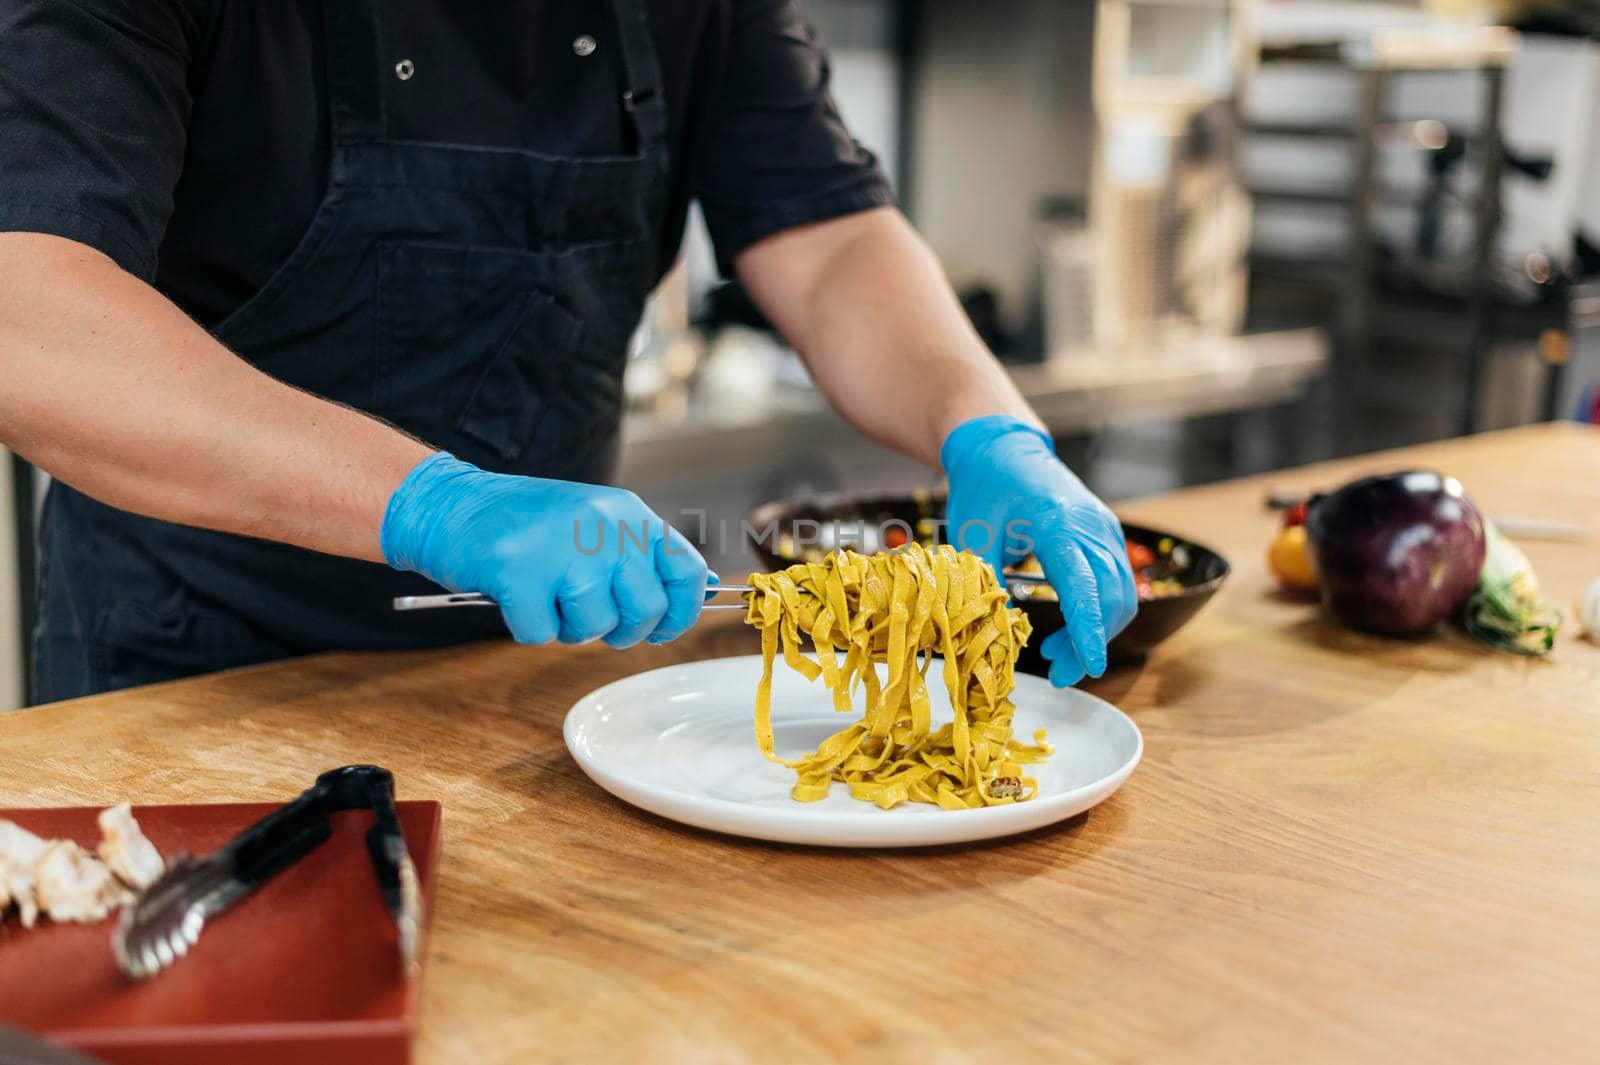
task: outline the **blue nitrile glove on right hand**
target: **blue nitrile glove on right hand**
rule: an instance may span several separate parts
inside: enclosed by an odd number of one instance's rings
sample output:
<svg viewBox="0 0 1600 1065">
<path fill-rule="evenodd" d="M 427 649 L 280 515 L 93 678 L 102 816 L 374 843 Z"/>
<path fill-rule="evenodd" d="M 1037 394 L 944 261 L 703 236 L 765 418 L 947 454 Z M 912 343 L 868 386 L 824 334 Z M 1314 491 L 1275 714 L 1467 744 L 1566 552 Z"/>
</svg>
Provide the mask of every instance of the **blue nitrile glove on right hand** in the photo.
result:
<svg viewBox="0 0 1600 1065">
<path fill-rule="evenodd" d="M 580 643 L 596 639 L 620 649 L 640 642 L 662 643 L 682 635 L 697 621 L 707 586 L 707 565 L 697 550 L 630 491 L 607 486 L 489 473 L 440 451 L 415 466 L 389 499 L 382 526 L 380 547 L 393 568 L 421 573 L 454 592 L 480 592 L 497 601 L 513 636 L 521 644 Z"/>
<path fill-rule="evenodd" d="M 1107 664 L 1107 642 L 1131 621 L 1137 609 L 1137 593 L 1120 523 L 1105 505 L 1056 457 L 1050 437 L 1038 428 L 1013 417 L 996 415 L 972 419 L 956 427 L 943 442 L 940 458 L 948 479 L 947 536 L 949 542 L 980 554 L 998 573 L 1032 553 L 1061 601 L 1066 627 L 1045 638 L 1039 650 L 1050 663 L 1049 678 L 1056 687 L 1070 686 L 1087 675 L 1102 676 Z"/>
</svg>

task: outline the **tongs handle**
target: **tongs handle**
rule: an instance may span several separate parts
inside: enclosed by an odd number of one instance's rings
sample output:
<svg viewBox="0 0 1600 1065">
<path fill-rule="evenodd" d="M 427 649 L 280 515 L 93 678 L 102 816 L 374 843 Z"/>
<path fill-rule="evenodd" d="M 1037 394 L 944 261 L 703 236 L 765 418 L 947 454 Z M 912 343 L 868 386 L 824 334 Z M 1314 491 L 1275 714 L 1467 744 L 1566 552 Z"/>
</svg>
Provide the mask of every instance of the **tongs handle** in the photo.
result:
<svg viewBox="0 0 1600 1065">
<path fill-rule="evenodd" d="M 403 871 L 410 861 L 395 803 L 392 776 L 386 781 L 375 783 L 369 796 L 375 822 L 365 837 L 377 882 L 386 907 L 398 923 L 415 915 L 408 915 L 403 880 Z"/>
<path fill-rule="evenodd" d="M 263 823 L 250 830 L 253 834 L 247 838 L 242 837 L 234 842 L 234 878 L 244 890 L 237 893 L 243 894 L 260 886 L 329 839 L 332 829 L 324 816 L 300 818 L 269 825 Z"/>
<path fill-rule="evenodd" d="M 458 607 L 492 607 L 498 605 L 495 600 L 480 592 L 461 592 L 393 597 L 392 609 L 396 611 L 411 611 Z M 1013 570 L 1006 570 L 1003 575 L 1007 584 L 1039 585 L 1049 583 L 1042 574 L 1019 573 Z M 749 594 L 756 590 L 751 586 L 739 584 L 717 584 L 707 586 L 706 594 L 708 599 L 722 593 Z M 747 603 L 708 603 L 702 610 L 747 610 Z"/>
<path fill-rule="evenodd" d="M 388 825 L 381 814 L 373 832 L 381 828 L 399 835 L 399 826 L 394 810 L 392 773 L 382 767 L 353 764 L 321 774 L 314 785 L 290 803 L 261 819 L 234 838 L 222 850 L 231 859 L 235 877 L 247 890 L 256 888 L 330 838 L 329 814 L 347 809 L 372 808 L 376 814 L 386 799 Z M 375 865 L 380 858 L 373 853 Z"/>
<path fill-rule="evenodd" d="M 428 595 L 398 596 L 392 600 L 392 609 L 396 611 L 409 611 L 461 607 L 493 607 L 498 605 L 496 601 L 487 595 L 477 592 L 459 592 Z M 746 594 L 755 591 L 751 586 L 714 583 L 707 586 L 706 591 L 707 600 L 723 593 Z M 710 610 L 743 610 L 748 608 L 746 603 L 708 603 L 701 609 Z"/>
</svg>

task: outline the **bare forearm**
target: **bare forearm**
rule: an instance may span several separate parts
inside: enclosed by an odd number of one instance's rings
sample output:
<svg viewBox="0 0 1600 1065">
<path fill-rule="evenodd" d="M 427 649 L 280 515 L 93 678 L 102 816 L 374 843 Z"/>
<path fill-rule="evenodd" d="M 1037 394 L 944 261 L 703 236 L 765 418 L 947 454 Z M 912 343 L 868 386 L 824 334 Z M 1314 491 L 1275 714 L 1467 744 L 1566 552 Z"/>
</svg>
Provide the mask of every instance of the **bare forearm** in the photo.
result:
<svg viewBox="0 0 1600 1065">
<path fill-rule="evenodd" d="M 1038 420 L 1007 375 L 974 332 L 931 252 L 896 210 L 881 209 L 783 233 L 757 244 L 740 256 L 736 267 L 752 297 L 801 355 L 819 387 L 834 406 L 867 435 L 911 457 L 936 467 L 940 444 L 952 428 L 973 417 L 1006 413 L 1037 424 Z"/>
<path fill-rule="evenodd" d="M 45 235 L 0 233 L 0 430 L 0 441 L 54 476 L 113 506 L 167 520 L 287 542 L 334 554 L 380 561 L 379 531 L 388 495 L 430 449 L 379 421 L 276 382 L 232 354 L 158 293 L 85 246 Z"/>
</svg>

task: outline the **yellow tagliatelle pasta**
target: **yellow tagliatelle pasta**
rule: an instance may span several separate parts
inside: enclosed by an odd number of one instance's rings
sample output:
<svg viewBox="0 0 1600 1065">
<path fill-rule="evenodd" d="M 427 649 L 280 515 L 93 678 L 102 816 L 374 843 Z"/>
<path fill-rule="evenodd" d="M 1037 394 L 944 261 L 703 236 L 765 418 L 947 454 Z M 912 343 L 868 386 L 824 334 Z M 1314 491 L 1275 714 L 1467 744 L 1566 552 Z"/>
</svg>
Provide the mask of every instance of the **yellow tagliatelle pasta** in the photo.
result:
<svg viewBox="0 0 1600 1065">
<path fill-rule="evenodd" d="M 931 549 L 913 543 L 894 553 L 867 556 L 844 550 L 770 574 L 753 574 L 747 622 L 761 631 L 764 666 L 756 701 L 756 738 L 765 757 L 796 770 L 798 780 L 791 793 L 799 801 L 822 800 L 835 780 L 846 783 L 852 795 L 887 809 L 905 801 L 932 803 L 949 810 L 1026 801 L 1036 793 L 1036 781 L 1023 775 L 1022 765 L 1040 762 L 1051 752 L 1040 729 L 1030 746 L 1012 738 L 1014 665 L 1032 629 L 1024 613 L 1010 606 L 991 568 L 979 558 L 946 545 Z M 856 688 L 865 688 L 864 718 L 827 739 L 816 752 L 792 762 L 775 755 L 770 698 L 774 663 L 780 644 L 786 663 L 811 681 L 820 676 L 832 691 L 835 710 L 850 711 Z M 926 675 L 935 654 L 943 655 L 943 677 L 952 701 L 953 721 L 932 729 Z M 802 634 L 809 636 L 818 655 L 813 660 L 799 649 Z M 875 662 L 887 664 L 887 679 L 880 678 Z"/>
</svg>

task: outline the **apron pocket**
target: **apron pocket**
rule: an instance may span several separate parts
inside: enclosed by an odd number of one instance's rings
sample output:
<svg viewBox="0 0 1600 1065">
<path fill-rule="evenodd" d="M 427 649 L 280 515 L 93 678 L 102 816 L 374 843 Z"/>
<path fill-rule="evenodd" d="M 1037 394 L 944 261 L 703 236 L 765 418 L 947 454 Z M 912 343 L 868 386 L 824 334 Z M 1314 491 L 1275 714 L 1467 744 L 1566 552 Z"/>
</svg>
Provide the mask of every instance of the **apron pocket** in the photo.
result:
<svg viewBox="0 0 1600 1065">
<path fill-rule="evenodd" d="M 534 445 L 541 449 L 571 433 L 562 395 L 571 363 L 581 352 L 582 324 L 541 281 L 544 257 L 517 250 L 433 243 L 387 243 L 381 247 L 379 280 L 380 364 L 376 412 L 419 436 L 447 445 L 463 436 L 503 461 L 515 460 Z"/>
<path fill-rule="evenodd" d="M 556 402 L 563 362 L 574 357 L 581 324 L 545 293 L 527 292 L 515 324 L 478 378 L 472 393 L 458 417 L 456 428 L 509 460 L 517 459 L 529 443 L 535 452 L 547 452 L 560 445 L 561 438 L 570 435 L 567 417 Z"/>
</svg>

